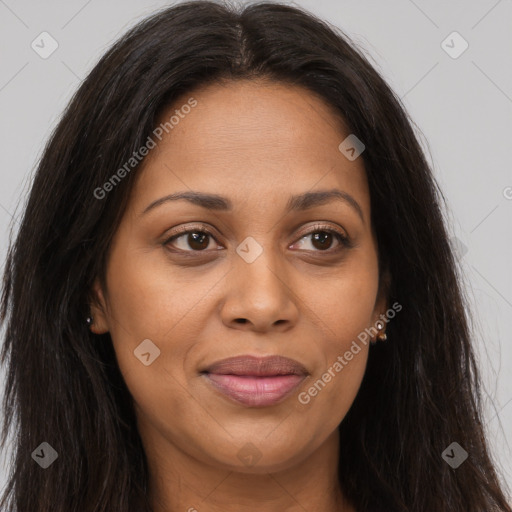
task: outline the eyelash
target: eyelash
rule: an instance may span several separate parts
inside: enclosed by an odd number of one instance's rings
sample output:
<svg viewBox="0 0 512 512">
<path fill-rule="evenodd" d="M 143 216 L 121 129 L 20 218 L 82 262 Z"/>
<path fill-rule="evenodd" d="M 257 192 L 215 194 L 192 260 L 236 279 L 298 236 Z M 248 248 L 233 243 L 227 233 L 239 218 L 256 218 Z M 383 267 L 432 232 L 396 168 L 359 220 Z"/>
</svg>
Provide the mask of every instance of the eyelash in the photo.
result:
<svg viewBox="0 0 512 512">
<path fill-rule="evenodd" d="M 338 247 L 337 249 L 318 250 L 312 251 L 322 253 L 331 254 L 343 249 L 352 247 L 352 244 L 349 238 L 344 234 L 326 225 L 317 224 L 317 225 L 312 226 L 311 230 L 301 235 L 297 241 L 299 241 L 308 236 L 320 232 L 325 232 L 334 235 L 342 247 Z M 194 233 L 205 234 L 217 241 L 214 234 L 209 230 L 203 226 L 194 227 L 190 227 L 178 228 L 176 233 L 175 233 L 164 241 L 162 245 L 166 246 L 183 235 Z M 188 253 L 198 253 L 205 252 L 208 250 L 198 251 L 194 250 L 184 251 L 180 249 L 176 249 L 175 252 Z"/>
</svg>

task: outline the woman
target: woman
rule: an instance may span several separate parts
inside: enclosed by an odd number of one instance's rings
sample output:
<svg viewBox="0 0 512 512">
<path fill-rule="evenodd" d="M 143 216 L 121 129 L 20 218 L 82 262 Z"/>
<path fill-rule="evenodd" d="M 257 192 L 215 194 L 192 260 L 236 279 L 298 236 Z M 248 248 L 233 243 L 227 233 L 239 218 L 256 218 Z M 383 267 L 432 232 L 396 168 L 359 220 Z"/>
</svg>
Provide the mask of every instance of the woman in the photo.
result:
<svg viewBox="0 0 512 512">
<path fill-rule="evenodd" d="M 465 305 L 441 212 L 441 196 L 406 114 L 394 94 L 348 38 L 302 10 L 274 3 L 249 6 L 241 11 L 204 0 L 173 6 L 140 23 L 110 49 L 78 89 L 41 158 L 19 233 L 9 251 L 4 279 L 2 322 L 7 324 L 3 358 L 8 368 L 5 433 L 18 432 L 11 477 L 0 508 L 11 511 L 315 511 L 511 511 L 491 461 L 481 423 L 479 377 L 470 340 Z"/>
</svg>

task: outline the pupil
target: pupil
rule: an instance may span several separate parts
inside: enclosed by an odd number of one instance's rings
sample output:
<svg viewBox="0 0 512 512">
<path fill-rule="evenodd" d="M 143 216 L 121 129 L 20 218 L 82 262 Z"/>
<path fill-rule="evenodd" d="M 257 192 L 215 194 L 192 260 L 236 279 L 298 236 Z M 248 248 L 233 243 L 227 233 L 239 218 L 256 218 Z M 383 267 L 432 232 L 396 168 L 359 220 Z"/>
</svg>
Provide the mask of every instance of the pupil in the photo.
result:
<svg viewBox="0 0 512 512">
<path fill-rule="evenodd" d="M 332 234 L 325 232 L 318 232 L 314 234 L 313 239 L 313 243 L 318 242 L 320 242 L 320 248 L 323 249 L 330 246 L 330 245 Z M 326 245 L 325 243 L 327 239 L 328 243 Z"/>
<path fill-rule="evenodd" d="M 196 233 L 190 233 L 189 236 L 191 240 L 189 243 L 190 247 L 194 248 L 195 249 L 204 249 L 208 247 L 208 243 L 207 241 L 205 245 L 204 242 L 207 238 L 209 235 L 202 233 L 204 234 Z M 199 245 L 194 245 L 197 244 Z"/>
</svg>

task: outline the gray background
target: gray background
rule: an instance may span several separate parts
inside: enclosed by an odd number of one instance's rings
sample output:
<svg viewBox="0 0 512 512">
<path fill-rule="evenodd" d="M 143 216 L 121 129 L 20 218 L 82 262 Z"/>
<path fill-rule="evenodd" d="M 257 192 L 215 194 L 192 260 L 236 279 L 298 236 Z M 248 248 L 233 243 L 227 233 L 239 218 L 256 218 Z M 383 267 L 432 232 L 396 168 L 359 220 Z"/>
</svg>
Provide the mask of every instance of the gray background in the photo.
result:
<svg viewBox="0 0 512 512">
<path fill-rule="evenodd" d="M 484 383 L 485 423 L 497 465 L 508 485 L 512 487 L 512 378 L 510 370 L 512 359 L 512 172 L 511 168 L 512 100 L 512 0 L 451 0 L 395 0 L 386 2 L 365 0 L 302 0 L 295 3 L 306 8 L 342 29 L 360 45 L 376 67 L 401 98 L 416 123 L 422 143 L 449 204 L 447 219 L 460 260 L 473 310 L 475 342 Z M 0 0 L 0 137 L 2 144 L 0 155 L 0 260 L 4 265 L 10 223 L 16 225 L 38 158 L 51 131 L 72 94 L 97 60 L 120 34 L 156 9 L 171 4 L 163 1 L 50 0 L 45 2 Z M 30 46 L 44 30 L 50 34 L 60 45 L 50 57 L 43 59 Z M 442 42 L 455 30 L 470 44 L 466 51 L 453 59 L 442 47 Z M 451 37 L 446 40 L 453 53 L 462 48 L 461 41 Z M 7 454 L 0 461 L 0 486 L 4 485 Z"/>
</svg>

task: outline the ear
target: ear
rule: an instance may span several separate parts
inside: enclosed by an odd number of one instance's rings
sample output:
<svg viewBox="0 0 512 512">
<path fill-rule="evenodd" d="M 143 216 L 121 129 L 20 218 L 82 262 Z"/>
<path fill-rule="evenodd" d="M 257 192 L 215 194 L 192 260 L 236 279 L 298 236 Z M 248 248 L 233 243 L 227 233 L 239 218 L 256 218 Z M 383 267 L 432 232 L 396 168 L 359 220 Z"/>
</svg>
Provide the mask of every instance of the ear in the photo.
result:
<svg viewBox="0 0 512 512">
<path fill-rule="evenodd" d="M 109 328 L 106 313 L 105 313 L 107 309 L 103 291 L 100 282 L 99 278 L 96 278 L 94 282 L 90 293 L 91 293 L 90 311 L 93 320 L 89 330 L 96 334 L 103 334 L 109 331 Z"/>
<path fill-rule="evenodd" d="M 391 284 L 391 276 L 387 268 L 382 274 L 379 281 L 379 287 L 377 297 L 373 314 L 373 326 L 378 320 L 382 320 L 381 316 L 385 316 L 385 314 L 388 308 L 388 304 L 389 292 Z"/>
</svg>

